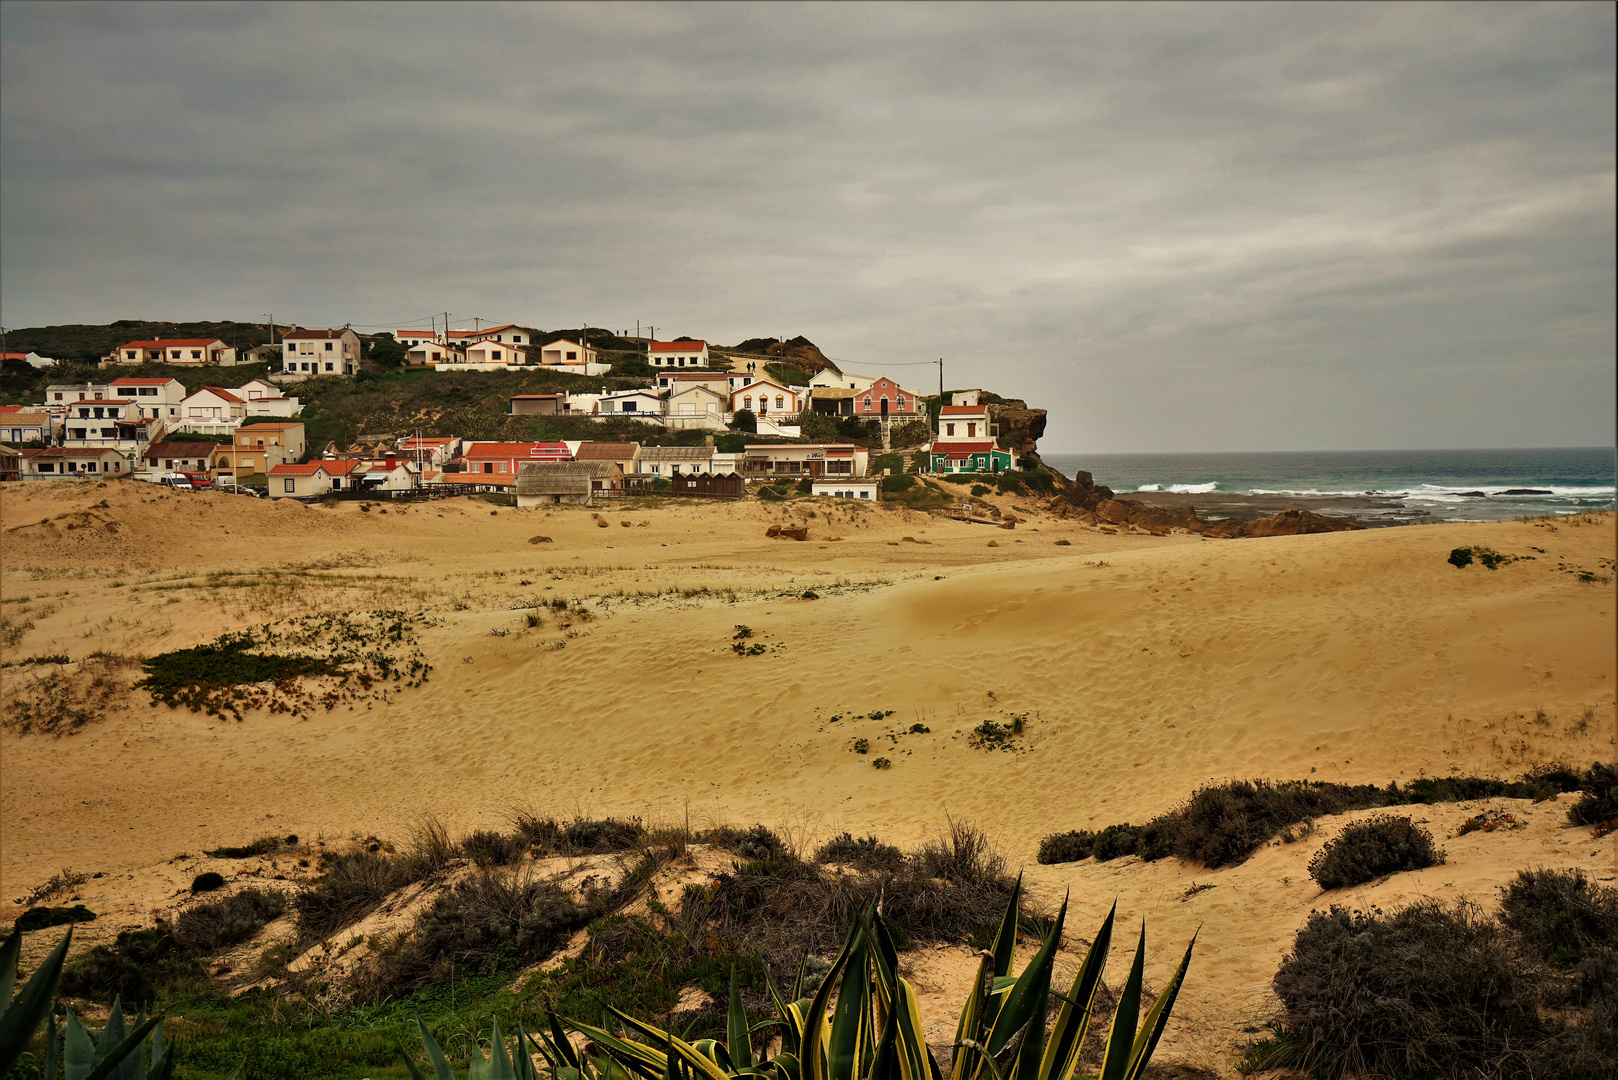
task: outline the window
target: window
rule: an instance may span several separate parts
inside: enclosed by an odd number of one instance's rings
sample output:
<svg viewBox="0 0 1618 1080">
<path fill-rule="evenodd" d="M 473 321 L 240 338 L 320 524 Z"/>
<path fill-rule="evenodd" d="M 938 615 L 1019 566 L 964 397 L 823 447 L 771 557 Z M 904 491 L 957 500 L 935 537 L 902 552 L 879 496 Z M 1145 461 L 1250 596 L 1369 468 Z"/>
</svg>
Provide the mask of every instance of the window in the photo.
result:
<svg viewBox="0 0 1618 1080">
<path fill-rule="evenodd" d="M 157 388 L 153 387 L 139 387 L 137 391 L 138 396 L 157 396 Z"/>
<path fill-rule="evenodd" d="M 285 344 L 288 352 L 296 352 L 296 345 L 291 342 L 286 342 Z"/>
<path fill-rule="evenodd" d="M 483 462 L 483 473 L 493 473 L 493 462 Z"/>
<path fill-rule="evenodd" d="M 633 401 L 627 401 L 622 403 L 622 412 L 637 412 L 637 403 Z"/>
<path fill-rule="evenodd" d="M 513 343 L 518 344 L 522 344 L 522 339 L 520 335 L 513 335 Z M 498 337 L 497 340 L 501 340 Z"/>
<path fill-rule="evenodd" d="M 38 471 L 42 473 L 54 473 L 56 470 L 54 463 L 40 463 L 38 466 Z"/>
<path fill-rule="evenodd" d="M 500 350 L 491 350 L 491 354 L 492 360 L 497 361 L 502 360 L 502 354 Z"/>
<path fill-rule="evenodd" d="M 743 409 L 751 411 L 752 407 L 752 400 L 750 396 L 744 396 L 743 401 Z"/>
<path fill-rule="evenodd" d="M 568 351 L 566 354 L 566 360 L 573 361 L 577 359 L 577 351 Z"/>
<path fill-rule="evenodd" d="M 864 410 L 869 411 L 872 407 L 872 399 L 868 394 L 864 400 Z"/>
<path fill-rule="evenodd" d="M 176 360 L 181 359 L 181 350 L 172 350 L 170 354 L 171 359 L 175 359 Z"/>
<path fill-rule="evenodd" d="M 328 361 L 325 365 L 325 370 L 329 372 L 335 371 L 335 364 Z"/>
<path fill-rule="evenodd" d="M 191 355 L 193 359 L 199 359 L 203 356 L 201 350 L 192 350 Z"/>
<path fill-rule="evenodd" d="M 972 422 L 967 423 L 967 434 L 969 438 L 975 436 L 975 431 L 976 425 Z"/>
<path fill-rule="evenodd" d="M 290 478 L 286 478 L 283 482 L 283 489 L 285 493 L 295 493 L 296 489 L 296 484 L 294 479 Z"/>
<path fill-rule="evenodd" d="M 777 410 L 784 408 L 784 398 L 780 395 L 776 395 L 775 403 Z"/>
<path fill-rule="evenodd" d="M 97 464 L 94 462 L 88 462 L 84 470 L 91 473 L 97 472 Z"/>
<path fill-rule="evenodd" d="M 134 351 L 126 351 L 126 359 L 133 360 L 137 359 L 137 353 Z M 58 400 L 60 397 L 58 394 Z"/>
<path fill-rule="evenodd" d="M 498 465 L 498 472 L 502 474 L 508 472 L 508 462 L 500 462 Z"/>
<path fill-rule="evenodd" d="M 334 343 L 328 340 L 325 344 L 325 351 L 334 351 Z"/>
<path fill-rule="evenodd" d="M 54 394 L 54 400 L 59 401 L 63 401 L 63 394 L 59 392 Z"/>
<path fill-rule="evenodd" d="M 955 426 L 952 422 L 945 425 L 946 429 L 946 435 L 953 436 L 955 433 Z"/>
</svg>

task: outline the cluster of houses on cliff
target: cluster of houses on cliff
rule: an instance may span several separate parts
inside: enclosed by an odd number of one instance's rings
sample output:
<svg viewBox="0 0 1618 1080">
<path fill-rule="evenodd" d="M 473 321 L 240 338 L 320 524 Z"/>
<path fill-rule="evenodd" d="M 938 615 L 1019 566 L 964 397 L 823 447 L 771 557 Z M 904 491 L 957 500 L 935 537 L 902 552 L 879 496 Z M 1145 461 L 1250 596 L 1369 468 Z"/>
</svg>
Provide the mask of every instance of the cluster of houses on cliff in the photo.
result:
<svg viewBox="0 0 1618 1080">
<path fill-rule="evenodd" d="M 493 443 L 447 438 L 312 454 L 306 446 L 299 399 L 282 388 L 308 379 L 351 376 L 360 370 L 364 344 L 352 328 L 286 330 L 268 355 L 279 365 L 266 379 L 188 389 L 175 377 L 116 377 L 104 383 L 51 384 L 38 405 L 0 407 L 0 479 L 191 474 L 227 485 L 257 477 L 272 497 L 314 498 L 333 492 L 411 489 L 450 484 L 516 492 L 518 472 L 529 466 L 562 467 L 569 484 L 606 495 L 659 481 L 691 487 L 694 477 L 734 477 L 702 482 L 703 494 L 738 494 L 748 482 L 809 481 L 819 493 L 875 499 L 876 480 L 866 477 L 865 452 L 845 443 L 761 443 L 728 455 L 707 446 L 660 447 L 632 442 Z M 976 391 L 957 392 L 936 412 L 927 398 L 887 377 L 851 375 L 830 364 L 803 384 L 759 372 L 760 363 L 742 358 L 737 370 L 718 370 L 705 340 L 648 341 L 651 385 L 589 392 L 516 394 L 508 398 L 509 414 L 633 421 L 675 431 L 723 432 L 741 427 L 763 437 L 799 439 L 810 415 L 881 423 L 885 441 L 891 425 L 924 422 L 931 430 L 925 465 L 934 472 L 999 472 L 1014 465 Z M 587 343 L 564 337 L 547 340 L 524 326 L 502 324 L 471 330 L 395 331 L 409 363 L 445 371 L 488 371 L 534 362 L 571 375 L 598 376 L 611 369 Z M 154 363 L 224 369 L 238 364 L 237 351 L 218 339 L 162 339 L 124 343 L 103 359 L 103 368 Z"/>
</svg>

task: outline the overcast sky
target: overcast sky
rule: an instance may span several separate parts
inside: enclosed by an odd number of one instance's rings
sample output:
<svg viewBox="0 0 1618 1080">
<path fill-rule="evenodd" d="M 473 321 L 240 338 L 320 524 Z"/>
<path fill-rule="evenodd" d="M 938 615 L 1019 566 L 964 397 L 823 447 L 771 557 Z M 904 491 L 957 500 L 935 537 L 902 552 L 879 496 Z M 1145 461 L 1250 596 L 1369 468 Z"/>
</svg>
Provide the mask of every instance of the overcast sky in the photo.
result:
<svg viewBox="0 0 1618 1080">
<path fill-rule="evenodd" d="M 935 389 L 935 369 L 895 366 L 944 357 L 950 387 L 981 385 L 1051 410 L 1046 452 L 1612 445 L 1614 440 L 1615 78 L 1613 5 L 894 5 L 97 5 L 5 3 L 0 9 L 0 310 L 8 327 L 132 318 L 257 320 L 265 310 L 307 326 L 422 324 L 433 311 L 547 327 L 647 325 L 728 344 L 755 335 L 804 334 L 852 369 Z"/>
</svg>

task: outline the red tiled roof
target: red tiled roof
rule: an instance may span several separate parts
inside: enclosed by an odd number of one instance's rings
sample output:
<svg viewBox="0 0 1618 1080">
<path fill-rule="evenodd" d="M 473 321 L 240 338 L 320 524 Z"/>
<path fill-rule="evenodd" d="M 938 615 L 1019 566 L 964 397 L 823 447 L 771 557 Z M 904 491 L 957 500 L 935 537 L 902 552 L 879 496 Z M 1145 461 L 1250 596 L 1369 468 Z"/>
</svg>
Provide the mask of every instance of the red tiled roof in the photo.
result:
<svg viewBox="0 0 1618 1080">
<path fill-rule="evenodd" d="M 464 452 L 465 457 L 493 458 L 506 457 L 537 457 L 558 451 L 565 456 L 568 452 L 565 443 L 555 442 L 520 443 L 504 442 L 478 442 L 470 445 Z"/>
<path fill-rule="evenodd" d="M 224 345 L 219 339 L 159 339 L 150 341 L 133 341 L 118 347 L 122 349 L 172 347 L 196 347 L 209 346 L 217 344 Z"/>
<path fill-rule="evenodd" d="M 246 403 L 244 399 L 240 398 L 230 391 L 217 387 L 206 386 L 201 388 L 190 396 L 205 391 L 210 392 L 231 403 Z"/>
<path fill-rule="evenodd" d="M 518 328 L 516 324 L 500 324 L 502 325 L 488 327 L 477 330 L 463 330 L 451 332 L 461 334 L 471 334 L 475 335 L 482 334 L 494 333 L 510 329 Z"/>
<path fill-rule="evenodd" d="M 257 423 L 249 425 L 242 425 L 237 428 L 238 431 L 267 430 L 282 430 L 304 426 L 300 423 Z M 261 401 L 274 399 L 254 399 Z"/>
<path fill-rule="evenodd" d="M 326 471 L 329 476 L 332 470 L 327 467 L 328 463 L 322 462 L 314 462 L 306 464 L 297 464 L 287 463 L 274 466 L 270 469 L 270 475 L 312 475 L 317 471 Z"/>
<path fill-rule="evenodd" d="M 111 448 L 74 448 L 52 447 L 35 451 L 29 455 L 51 459 L 71 458 L 91 456 L 100 457 L 112 456 L 121 458 L 122 454 Z"/>
<path fill-rule="evenodd" d="M 560 399 L 566 396 L 560 393 L 553 393 L 549 394 L 527 394 L 511 395 L 509 400 L 541 400 Z"/>
<path fill-rule="evenodd" d="M 681 352 L 700 351 L 706 347 L 706 342 L 701 340 L 664 342 L 654 341 L 649 344 L 649 352 Z"/>
<path fill-rule="evenodd" d="M 942 407 L 942 413 L 946 415 L 986 415 L 986 406 L 961 406 L 947 405 Z"/>
<path fill-rule="evenodd" d="M 112 381 L 111 386 L 127 385 L 136 386 L 153 385 L 153 386 L 179 382 L 179 380 L 171 378 L 150 378 L 122 377 Z"/>
<path fill-rule="evenodd" d="M 994 443 L 990 441 L 974 441 L 934 440 L 933 447 L 933 453 L 947 453 L 951 455 L 957 455 L 988 452 L 994 449 Z"/>
</svg>

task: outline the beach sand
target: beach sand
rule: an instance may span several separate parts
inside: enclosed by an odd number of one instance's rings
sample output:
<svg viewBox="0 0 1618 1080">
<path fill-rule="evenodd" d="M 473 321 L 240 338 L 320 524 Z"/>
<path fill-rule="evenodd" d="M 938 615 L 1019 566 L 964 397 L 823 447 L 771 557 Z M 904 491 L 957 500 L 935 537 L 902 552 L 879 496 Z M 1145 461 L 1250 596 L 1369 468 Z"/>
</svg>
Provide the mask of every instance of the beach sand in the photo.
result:
<svg viewBox="0 0 1618 1080">
<path fill-rule="evenodd" d="M 981 825 L 1049 902 L 1073 889 L 1075 932 L 1087 937 L 1117 894 L 1124 926 L 1149 918 L 1153 967 L 1160 975 L 1202 923 L 1198 955 L 1167 1052 L 1229 1063 L 1230 1009 L 1259 1013 L 1277 960 L 1320 893 L 1301 871 L 1308 844 L 1266 849 L 1243 866 L 1211 873 L 1164 862 L 1036 867 L 1033 853 L 1045 833 L 1152 817 L 1209 780 L 1252 776 L 1382 783 L 1450 772 L 1513 775 L 1544 761 L 1612 759 L 1616 638 L 1612 514 L 1572 522 L 1442 525 L 1239 541 L 1109 534 L 1032 513 L 1012 531 L 869 507 L 744 503 L 513 511 L 467 498 L 369 513 L 121 483 L 7 485 L 0 502 L 6 618 L 23 629 L 6 658 L 95 651 L 148 655 L 301 613 L 392 608 L 431 613 L 420 640 L 435 669 L 426 687 L 308 718 L 250 712 L 241 723 L 148 704 L 141 693 L 68 738 L 0 734 L 0 894 L 13 899 L 64 867 L 108 876 L 91 884 L 104 904 L 125 888 L 128 919 L 175 884 L 172 857 L 267 834 L 398 836 L 423 813 L 460 830 L 501 825 L 514 804 L 556 813 L 766 823 L 809 843 L 847 830 L 909 845 L 962 818 Z M 1531 829 L 1450 848 L 1465 858 L 1379 886 L 1373 902 L 1465 892 L 1480 900 L 1529 862 L 1615 872 L 1613 847 L 1559 826 L 1560 810 L 1542 804 Z M 518 605 L 558 596 L 585 601 L 595 618 L 528 630 Z M 1449 566 L 1450 549 L 1475 544 L 1529 557 L 1494 571 Z M 975 726 L 1027 717 L 1013 748 L 987 752 L 968 744 Z M 808 542 L 765 539 L 767 525 L 808 524 Z M 40 668 L 1 670 L 8 702 Z M 739 624 L 765 652 L 740 658 L 730 649 Z M 282 570 L 261 583 L 208 575 Z M 1446 830 L 1461 807 L 1425 813 Z M 1220 886 L 1179 902 L 1192 879 Z M 1606 583 L 1579 582 L 1577 570 L 1599 571 Z"/>
</svg>

